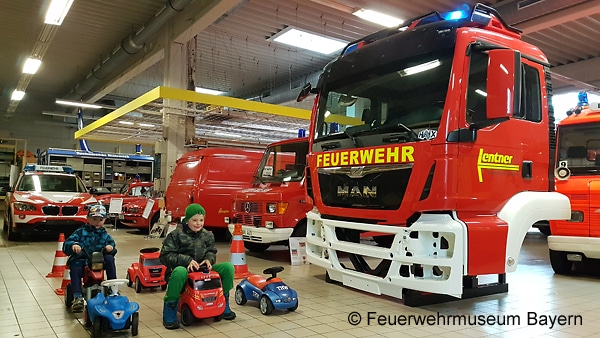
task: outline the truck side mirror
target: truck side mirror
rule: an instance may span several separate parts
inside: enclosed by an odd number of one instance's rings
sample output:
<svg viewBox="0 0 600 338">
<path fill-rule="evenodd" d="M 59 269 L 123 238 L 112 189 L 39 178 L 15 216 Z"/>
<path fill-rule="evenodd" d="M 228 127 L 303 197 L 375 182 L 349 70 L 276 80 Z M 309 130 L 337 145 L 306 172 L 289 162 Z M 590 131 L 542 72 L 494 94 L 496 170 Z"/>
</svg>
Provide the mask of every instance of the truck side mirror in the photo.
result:
<svg viewBox="0 0 600 338">
<path fill-rule="evenodd" d="M 313 88 L 311 84 L 312 83 L 306 83 L 301 89 L 301 90 L 298 95 L 296 100 L 297 102 L 301 102 L 305 99 L 311 94 L 318 94 L 319 92 L 318 88 Z"/>
<path fill-rule="evenodd" d="M 486 118 L 489 120 L 504 120 L 513 117 L 514 112 L 518 111 L 520 106 L 521 82 L 521 57 L 520 52 L 506 49 L 489 50 L 489 59 L 487 79 L 487 95 Z"/>
</svg>

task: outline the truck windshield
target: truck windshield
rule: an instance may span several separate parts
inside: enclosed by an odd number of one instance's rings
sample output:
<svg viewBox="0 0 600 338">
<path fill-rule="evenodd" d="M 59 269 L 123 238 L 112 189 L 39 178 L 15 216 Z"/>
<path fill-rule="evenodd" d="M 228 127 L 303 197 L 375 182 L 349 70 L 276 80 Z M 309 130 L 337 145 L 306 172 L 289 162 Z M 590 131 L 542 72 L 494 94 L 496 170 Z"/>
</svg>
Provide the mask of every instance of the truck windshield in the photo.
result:
<svg viewBox="0 0 600 338">
<path fill-rule="evenodd" d="M 33 174 L 23 176 L 17 187 L 16 191 L 45 192 L 86 192 L 87 190 L 76 176 L 70 175 L 60 175 L 40 174 L 42 175 Z"/>
<path fill-rule="evenodd" d="M 425 140 L 435 137 L 441 118 L 451 70 L 453 49 L 449 48 L 394 62 L 393 66 L 385 65 L 369 69 L 359 74 L 348 74 L 346 79 L 336 79 L 335 83 L 328 83 L 325 79 L 321 85 L 321 95 L 319 101 L 319 114 L 317 119 L 316 142 L 337 139 L 350 139 L 354 147 L 376 145 L 382 143 Z M 325 122 L 339 116 L 344 117 L 335 122 Z M 398 135 L 393 138 L 390 134 Z"/>
<path fill-rule="evenodd" d="M 571 176 L 584 175 L 600 175 L 600 123 L 589 123 L 584 125 L 579 125 L 563 126 L 559 127 L 558 153 L 558 157 L 559 162 L 565 162 L 571 172 Z"/>
<path fill-rule="evenodd" d="M 272 182 L 296 182 L 303 179 L 306 165 L 306 157 L 308 150 L 308 141 L 297 142 L 284 144 L 268 147 L 258 168 L 256 177 L 261 183 Z"/>
</svg>

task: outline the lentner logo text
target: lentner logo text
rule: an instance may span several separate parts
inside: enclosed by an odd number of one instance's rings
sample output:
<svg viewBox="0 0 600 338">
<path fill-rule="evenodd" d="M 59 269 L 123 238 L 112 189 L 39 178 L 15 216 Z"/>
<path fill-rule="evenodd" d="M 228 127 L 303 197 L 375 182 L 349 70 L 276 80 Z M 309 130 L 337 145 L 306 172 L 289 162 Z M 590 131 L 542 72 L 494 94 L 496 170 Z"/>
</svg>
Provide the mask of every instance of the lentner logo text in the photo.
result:
<svg viewBox="0 0 600 338">
<path fill-rule="evenodd" d="M 479 182 L 483 182 L 482 169 L 496 170 L 511 171 L 519 171 L 519 164 L 512 164 L 513 159 L 513 155 L 505 155 L 497 153 L 485 153 L 482 147 L 479 152 L 478 160 L 477 165 Z"/>
</svg>

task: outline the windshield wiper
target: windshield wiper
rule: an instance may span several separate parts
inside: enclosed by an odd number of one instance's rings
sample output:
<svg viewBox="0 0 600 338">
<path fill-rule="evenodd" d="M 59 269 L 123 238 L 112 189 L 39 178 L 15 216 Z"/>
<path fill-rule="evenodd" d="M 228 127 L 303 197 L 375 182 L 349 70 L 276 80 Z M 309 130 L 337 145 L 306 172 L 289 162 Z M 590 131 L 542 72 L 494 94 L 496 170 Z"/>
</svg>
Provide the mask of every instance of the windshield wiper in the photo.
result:
<svg viewBox="0 0 600 338">
<path fill-rule="evenodd" d="M 393 124 L 385 125 L 378 128 L 377 129 L 377 130 L 382 131 L 393 131 L 397 129 L 399 129 L 403 130 L 409 134 L 409 138 L 407 141 L 409 142 L 414 141 L 418 141 L 418 135 L 413 130 L 402 123 L 395 123 Z M 398 140 L 400 139 L 397 137 L 392 138 L 384 138 L 383 141 L 392 141 L 393 139 Z"/>
</svg>

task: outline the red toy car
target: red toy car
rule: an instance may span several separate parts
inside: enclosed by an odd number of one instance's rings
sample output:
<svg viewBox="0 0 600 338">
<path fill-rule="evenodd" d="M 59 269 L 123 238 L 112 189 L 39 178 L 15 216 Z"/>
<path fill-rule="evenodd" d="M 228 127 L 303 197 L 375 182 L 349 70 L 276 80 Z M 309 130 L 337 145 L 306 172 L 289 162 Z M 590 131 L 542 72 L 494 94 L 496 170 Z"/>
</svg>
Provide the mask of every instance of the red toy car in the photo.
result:
<svg viewBox="0 0 600 338">
<path fill-rule="evenodd" d="M 192 324 L 195 318 L 201 319 L 213 317 L 215 321 L 221 321 L 225 308 L 225 300 L 220 275 L 215 271 L 211 271 L 201 267 L 200 271 L 189 273 L 186 285 L 180 297 L 179 310 L 181 313 L 181 321 L 183 325 L 188 326 Z"/>
<path fill-rule="evenodd" d="M 139 262 L 134 262 L 128 269 L 127 274 L 128 286 L 131 287 L 135 280 L 135 291 L 139 294 L 143 288 L 160 287 L 164 291 L 167 287 L 167 283 L 165 279 L 165 275 L 166 267 L 159 262 L 160 248 L 145 248 L 140 250 Z"/>
</svg>

